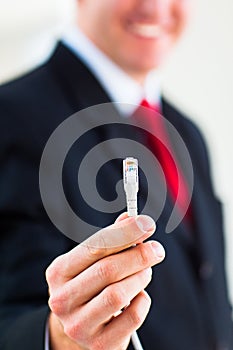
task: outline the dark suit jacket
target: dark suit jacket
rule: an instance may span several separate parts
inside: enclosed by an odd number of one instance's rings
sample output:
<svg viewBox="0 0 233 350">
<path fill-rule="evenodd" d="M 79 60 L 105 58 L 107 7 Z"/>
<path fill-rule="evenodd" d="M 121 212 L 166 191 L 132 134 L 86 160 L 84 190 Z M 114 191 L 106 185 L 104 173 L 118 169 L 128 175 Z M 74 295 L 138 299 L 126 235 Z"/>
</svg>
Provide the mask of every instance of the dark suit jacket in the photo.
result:
<svg viewBox="0 0 233 350">
<path fill-rule="evenodd" d="M 75 243 L 59 232 L 48 219 L 42 204 L 39 191 L 38 176 L 39 163 L 44 146 L 53 130 L 66 118 L 75 112 L 89 106 L 110 101 L 106 93 L 95 78 L 87 69 L 67 48 L 59 44 L 51 59 L 44 65 L 27 75 L 0 88 L 0 230 L 1 234 L 0 255 L 0 339 L 1 349 L 8 350 L 18 349 L 31 350 L 42 350 L 44 345 L 44 331 L 48 310 L 47 305 L 48 293 L 44 275 L 45 269 L 55 257 L 74 247 Z M 233 350 L 231 312 L 227 294 L 224 266 L 224 250 L 221 207 L 213 192 L 211 183 L 209 163 L 205 145 L 198 129 L 167 102 L 163 100 L 163 114 L 177 129 L 188 147 L 193 164 L 194 174 L 194 188 L 192 202 L 193 221 L 191 238 L 187 235 L 188 229 L 183 221 L 171 236 L 164 233 L 167 211 L 165 210 L 158 223 L 158 229 L 154 238 L 160 240 L 166 248 L 167 256 L 164 262 L 154 269 L 154 277 L 148 289 L 153 301 L 150 313 L 139 333 L 145 349 L 170 350 Z M 95 214 L 99 225 L 104 226 L 112 221 L 116 215 Z M 76 173 L 71 171 L 67 183 L 67 194 L 69 191 L 69 182 L 75 180 Z M 71 198 L 74 206 L 80 207 L 79 200 Z"/>
</svg>

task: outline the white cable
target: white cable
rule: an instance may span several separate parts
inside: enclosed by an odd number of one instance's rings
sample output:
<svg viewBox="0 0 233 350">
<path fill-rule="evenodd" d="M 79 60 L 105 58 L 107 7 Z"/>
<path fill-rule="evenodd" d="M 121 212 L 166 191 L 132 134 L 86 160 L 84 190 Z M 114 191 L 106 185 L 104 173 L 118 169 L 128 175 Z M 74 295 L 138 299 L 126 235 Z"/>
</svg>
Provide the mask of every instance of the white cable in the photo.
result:
<svg viewBox="0 0 233 350">
<path fill-rule="evenodd" d="M 136 331 L 131 335 L 131 339 L 134 349 L 137 350 L 143 350 L 143 348 L 137 333 Z"/>
<path fill-rule="evenodd" d="M 138 160 L 132 157 L 127 157 L 123 162 L 123 175 L 124 189 L 126 193 L 127 208 L 128 216 L 136 216 L 137 214 L 137 193 L 139 189 L 138 170 Z M 132 343 L 135 350 L 143 350 L 140 340 L 136 331 L 132 333 L 131 339 Z"/>
</svg>

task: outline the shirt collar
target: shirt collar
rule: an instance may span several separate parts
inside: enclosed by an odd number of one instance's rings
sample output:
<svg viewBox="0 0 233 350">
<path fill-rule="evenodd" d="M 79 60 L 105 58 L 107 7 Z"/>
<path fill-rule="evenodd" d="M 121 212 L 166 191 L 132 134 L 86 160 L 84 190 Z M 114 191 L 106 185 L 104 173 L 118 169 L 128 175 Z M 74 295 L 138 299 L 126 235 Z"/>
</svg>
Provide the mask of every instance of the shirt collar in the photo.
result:
<svg viewBox="0 0 233 350">
<path fill-rule="evenodd" d="M 96 77 L 107 93 L 113 102 L 117 102 L 117 107 L 121 113 L 128 115 L 132 113 L 140 103 L 142 99 L 147 99 L 148 102 L 152 104 L 160 104 L 160 79 L 158 71 L 153 70 L 148 74 L 144 84 L 144 86 L 142 86 L 127 74 L 117 65 L 112 61 L 87 38 L 78 28 L 73 26 L 68 29 L 63 36 L 62 41 L 74 54 L 80 58 L 83 62 Z"/>
</svg>

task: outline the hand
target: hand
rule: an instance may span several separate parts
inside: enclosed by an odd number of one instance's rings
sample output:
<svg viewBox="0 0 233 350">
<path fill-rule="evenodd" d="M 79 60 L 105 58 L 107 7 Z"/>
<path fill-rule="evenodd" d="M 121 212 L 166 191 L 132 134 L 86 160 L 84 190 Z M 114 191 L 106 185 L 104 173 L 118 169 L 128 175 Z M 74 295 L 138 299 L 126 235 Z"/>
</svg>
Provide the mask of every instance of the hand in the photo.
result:
<svg viewBox="0 0 233 350">
<path fill-rule="evenodd" d="M 144 290 L 151 280 L 152 271 L 151 266 L 157 264 L 163 260 L 165 253 L 160 243 L 154 241 L 142 242 L 154 233 L 155 227 L 154 221 L 148 216 L 140 216 L 128 218 L 126 214 L 122 214 L 113 225 L 99 231 L 84 242 L 69 252 L 55 259 L 45 272 L 50 292 L 49 305 L 52 311 L 49 320 L 50 341 L 52 350 L 67 350 L 88 349 L 92 350 L 105 349 L 118 350 L 127 348 L 132 333 L 141 326 L 146 317 L 150 307 L 150 298 Z M 132 247 L 133 243 L 138 245 Z M 126 305 L 127 307 L 121 312 Z"/>
</svg>

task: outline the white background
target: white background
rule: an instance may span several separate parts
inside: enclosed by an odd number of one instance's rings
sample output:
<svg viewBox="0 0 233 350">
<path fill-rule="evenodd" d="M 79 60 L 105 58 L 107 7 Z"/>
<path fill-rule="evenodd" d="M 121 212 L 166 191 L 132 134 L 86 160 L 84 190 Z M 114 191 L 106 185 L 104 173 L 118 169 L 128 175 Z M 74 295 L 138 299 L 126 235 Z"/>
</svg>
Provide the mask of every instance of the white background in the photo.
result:
<svg viewBox="0 0 233 350">
<path fill-rule="evenodd" d="M 233 188 L 232 184 L 233 162 L 232 156 L 233 142 L 233 23 L 233 0 L 192 0 L 195 4 L 195 9 L 192 20 L 182 40 L 162 70 L 163 76 L 163 89 L 167 95 L 187 113 L 201 128 L 205 135 L 209 146 L 216 192 L 224 204 L 227 258 L 226 262 L 230 293 L 233 301 L 233 257 L 232 253 L 233 243 Z M 55 40 L 72 17 L 75 11 L 74 0 L 0 0 L 0 84 L 31 69 L 44 60 L 54 44 Z"/>
</svg>

